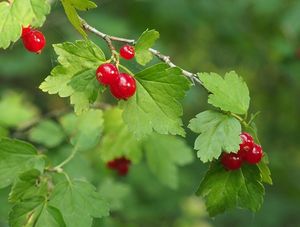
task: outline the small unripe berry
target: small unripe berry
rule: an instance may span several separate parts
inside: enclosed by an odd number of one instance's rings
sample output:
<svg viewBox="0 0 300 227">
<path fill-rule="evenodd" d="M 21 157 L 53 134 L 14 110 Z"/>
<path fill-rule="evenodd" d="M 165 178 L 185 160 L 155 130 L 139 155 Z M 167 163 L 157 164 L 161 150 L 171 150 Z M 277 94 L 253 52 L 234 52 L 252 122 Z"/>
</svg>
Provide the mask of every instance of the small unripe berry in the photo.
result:
<svg viewBox="0 0 300 227">
<path fill-rule="evenodd" d="M 263 154 L 262 147 L 260 145 L 254 144 L 254 145 L 252 149 L 245 153 L 244 160 L 248 162 L 250 164 L 256 164 L 260 162 L 263 156 Z"/>
<path fill-rule="evenodd" d="M 111 84 L 110 89 L 111 92 L 114 97 L 118 99 L 127 99 L 134 95 L 136 91 L 136 82 L 134 78 L 128 74 L 124 73 L 120 73 L 118 77 L 116 77 L 115 81 Z"/>
<path fill-rule="evenodd" d="M 133 58 L 134 58 L 135 54 L 135 50 L 133 46 L 128 45 L 124 45 L 120 50 L 120 56 L 127 60 L 129 60 Z"/>
<path fill-rule="evenodd" d="M 103 84 L 104 85 L 111 85 L 118 75 L 119 74 L 118 70 L 116 66 L 110 63 L 106 63 L 99 66 L 96 72 L 96 77 L 99 83 Z"/>
<path fill-rule="evenodd" d="M 24 34 L 22 37 L 23 43 L 25 47 L 28 51 L 33 52 L 39 54 L 45 46 L 46 44 L 46 40 L 42 32 L 35 30 L 28 31 L 27 27 L 25 30 L 24 28 Z"/>
<path fill-rule="evenodd" d="M 243 160 L 242 159 L 239 155 L 240 154 L 232 153 L 234 152 L 229 153 L 223 152 L 222 156 L 221 157 L 221 162 L 223 165 L 227 170 L 235 170 L 240 168 L 242 164 Z"/>
</svg>

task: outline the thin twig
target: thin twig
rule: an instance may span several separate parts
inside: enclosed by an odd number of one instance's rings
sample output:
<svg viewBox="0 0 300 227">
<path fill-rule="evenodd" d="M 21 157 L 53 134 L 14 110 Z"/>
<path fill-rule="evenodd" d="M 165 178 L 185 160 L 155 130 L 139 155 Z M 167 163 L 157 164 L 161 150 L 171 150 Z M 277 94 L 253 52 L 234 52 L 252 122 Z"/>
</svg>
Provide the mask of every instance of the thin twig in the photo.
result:
<svg viewBox="0 0 300 227">
<path fill-rule="evenodd" d="M 110 45 L 112 45 L 112 41 L 114 41 L 126 43 L 134 45 L 137 42 L 133 39 L 128 39 L 109 35 L 100 31 L 93 27 L 83 20 L 82 21 L 82 25 L 84 29 L 91 32 L 100 37 L 106 41 L 110 49 L 112 50 Z M 181 69 L 184 76 L 185 76 L 190 79 L 193 83 L 196 82 L 202 85 L 202 81 L 198 78 L 197 74 L 190 72 L 179 67 L 171 61 L 169 56 L 164 55 L 156 49 L 150 48 L 149 51 L 155 56 L 159 59 L 164 62 L 171 67 L 177 67 Z"/>
</svg>

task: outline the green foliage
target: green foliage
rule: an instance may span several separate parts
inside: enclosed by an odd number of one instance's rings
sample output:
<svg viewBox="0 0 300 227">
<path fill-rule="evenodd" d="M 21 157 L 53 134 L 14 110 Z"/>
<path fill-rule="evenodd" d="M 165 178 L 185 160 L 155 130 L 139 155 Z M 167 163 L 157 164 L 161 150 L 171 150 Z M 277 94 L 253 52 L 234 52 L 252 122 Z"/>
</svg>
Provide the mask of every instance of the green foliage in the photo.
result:
<svg viewBox="0 0 300 227">
<path fill-rule="evenodd" d="M 14 183 L 12 187 L 11 191 L 9 195 L 9 202 L 13 203 L 22 202 L 20 201 L 28 200 L 35 197 L 42 197 L 46 195 L 47 193 L 47 180 L 48 179 L 40 177 L 41 173 L 39 170 L 35 169 L 31 169 L 27 171 L 19 175 L 19 176 Z"/>
<path fill-rule="evenodd" d="M 129 130 L 133 132 L 136 137 L 140 138 L 150 134 L 155 131 L 161 134 L 168 134 L 185 136 L 185 132 L 182 126 L 182 120 L 179 118 L 183 115 L 182 107 L 179 101 L 184 97 L 186 92 L 189 88 L 190 84 L 186 78 L 182 76 L 181 70 L 177 68 L 170 68 L 165 64 L 157 64 L 142 71 L 136 74 L 135 77 L 137 81 L 137 90 L 135 95 L 125 102 L 121 102 L 121 106 L 124 110 L 123 117 L 124 121 L 128 126 Z M 147 124 L 141 124 L 141 118 Z"/>
<path fill-rule="evenodd" d="M 21 126 L 26 123 L 29 122 L 38 116 L 39 113 L 36 107 L 34 107 L 31 103 L 27 101 L 25 97 L 15 92 L 5 92 L 2 96 L 0 102 L 0 126 L 11 128 L 12 127 L 16 127 Z"/>
<path fill-rule="evenodd" d="M 208 103 L 223 110 L 223 111 L 227 111 L 238 114 L 246 114 L 248 110 L 250 101 L 249 92 L 248 88 L 245 82 L 233 71 L 232 72 L 226 73 L 224 78 L 215 73 L 200 73 L 199 77 L 203 85 L 208 91 L 213 93 L 209 95 Z"/>
<path fill-rule="evenodd" d="M 19 203 L 13 207 L 9 217 L 10 225 L 16 227 L 26 226 L 43 227 L 64 227 L 66 226 L 59 210 L 51 206 L 49 206 L 48 202 L 45 198 L 41 197 L 35 197 L 33 199 Z"/>
<path fill-rule="evenodd" d="M 159 33 L 157 31 L 153 30 L 146 30 L 141 36 L 138 40 L 135 46 L 135 58 L 138 63 L 144 66 L 145 65 L 152 60 L 153 56 L 151 52 L 150 53 L 149 48 L 151 48 L 155 42 L 159 37 Z"/>
<path fill-rule="evenodd" d="M 14 182 L 14 181 L 20 173 L 33 168 L 39 169 L 43 169 L 44 165 L 44 161 L 41 156 L 37 155 L 37 150 L 31 145 L 27 143 L 18 140 L 14 140 L 6 138 L 1 138 L 0 141 L 0 188 L 4 188 Z"/>
<path fill-rule="evenodd" d="M 58 208 L 61 212 L 65 221 L 66 226 L 91 226 L 93 218 L 100 218 L 108 215 L 108 205 L 98 193 L 96 192 L 94 187 L 89 183 L 84 181 L 76 180 L 70 182 L 66 180 L 63 180 L 56 185 L 50 198 L 50 205 Z"/>
<path fill-rule="evenodd" d="M 214 159 L 219 157 L 223 150 L 229 152 L 237 152 L 239 149 L 239 145 L 241 142 L 240 136 L 241 132 L 241 126 L 238 120 L 231 116 L 223 114 L 218 112 L 212 111 L 206 111 L 197 115 L 196 118 L 192 119 L 188 127 L 194 132 L 200 134 L 195 142 L 195 149 L 198 150 L 197 156 L 204 162 L 211 161 Z"/>
<path fill-rule="evenodd" d="M 101 88 L 101 87 L 97 82 L 95 76 L 95 72 L 98 66 L 105 61 L 105 55 L 99 47 L 90 41 L 81 41 L 83 40 L 72 43 L 68 42 L 54 45 L 55 52 L 58 54 L 58 61 L 60 64 L 53 69 L 51 73 L 40 86 L 41 90 L 50 94 L 57 94 L 61 97 L 70 97 L 71 101 L 77 114 L 81 114 L 89 109 L 91 103 L 95 101 Z"/>
<path fill-rule="evenodd" d="M 5 49 L 9 46 L 11 42 L 15 42 L 20 38 L 21 34 L 22 26 L 28 26 L 29 24 L 35 27 L 40 27 L 44 22 L 46 18 L 45 16 L 50 12 L 50 7 L 49 3 L 45 0 L 15 0 L 10 3 L 6 2 L 0 2 L 0 19 L 1 17 L 0 26 L 0 47 Z"/>
<path fill-rule="evenodd" d="M 202 196 L 205 200 L 206 206 L 210 216 L 215 216 L 223 212 L 237 207 L 242 208 L 246 208 L 252 211 L 257 211 L 260 207 L 263 201 L 264 189 L 262 182 L 261 176 L 259 170 L 257 166 L 244 165 L 241 169 L 233 171 L 229 171 L 225 170 L 223 166 L 219 163 L 214 162 L 211 165 L 209 170 L 206 174 L 203 180 L 200 185 L 197 195 Z"/>
<path fill-rule="evenodd" d="M 71 139 L 71 143 L 79 150 L 87 150 L 92 148 L 98 144 L 103 128 L 103 114 L 101 110 L 89 110 L 81 115 L 77 116 L 73 114 L 66 115 L 61 118 L 60 121 L 65 130 L 68 134 Z"/>
<path fill-rule="evenodd" d="M 55 122 L 51 120 L 45 120 L 40 122 L 37 126 L 31 129 L 29 133 L 29 137 L 30 141 L 38 143 L 44 145 L 49 148 L 58 146 L 65 138 L 65 134 L 63 130 L 60 126 L 60 125 Z"/>
<path fill-rule="evenodd" d="M 174 189 L 176 189 L 178 185 L 178 166 L 182 166 L 191 163 L 193 160 L 193 155 L 191 150 L 185 143 L 182 139 L 172 136 L 167 136 L 156 134 L 152 134 L 144 143 L 145 151 L 146 155 L 147 163 L 152 173 L 156 175 L 161 182 L 161 183 L 166 185 Z"/>
<path fill-rule="evenodd" d="M 77 10 L 85 11 L 93 8 L 96 8 L 97 6 L 94 2 L 87 0 L 63 0 L 61 1 L 64 8 L 66 14 L 70 22 L 81 35 L 85 38 L 87 38 L 87 34 L 85 32 L 82 27 L 82 22 L 80 17 L 77 12 Z"/>
<path fill-rule="evenodd" d="M 112 160 L 119 157 L 124 156 L 130 159 L 134 164 L 140 161 L 142 157 L 142 152 L 141 141 L 138 141 L 128 129 L 126 125 L 125 125 L 123 121 L 122 116 L 123 111 L 117 108 L 113 108 L 105 111 L 104 114 L 104 127 L 103 136 L 101 140 L 100 146 L 97 148 L 100 152 L 101 159 L 105 162 Z"/>
</svg>

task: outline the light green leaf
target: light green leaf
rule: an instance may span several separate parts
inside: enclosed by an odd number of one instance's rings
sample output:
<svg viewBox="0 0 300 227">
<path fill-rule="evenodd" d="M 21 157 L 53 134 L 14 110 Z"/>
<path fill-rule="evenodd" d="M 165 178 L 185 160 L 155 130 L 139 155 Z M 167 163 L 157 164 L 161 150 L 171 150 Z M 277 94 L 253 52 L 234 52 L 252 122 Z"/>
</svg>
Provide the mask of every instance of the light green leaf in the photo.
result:
<svg viewBox="0 0 300 227">
<path fill-rule="evenodd" d="M 199 77 L 203 85 L 208 91 L 213 93 L 209 95 L 208 103 L 223 110 L 223 111 L 227 111 L 238 114 L 246 114 L 248 110 L 250 101 L 249 92 L 248 88 L 246 84 L 241 77 L 240 77 L 233 71 L 225 74 L 224 78 L 219 75 L 215 73 L 200 73 Z"/>
<path fill-rule="evenodd" d="M 149 61 L 151 61 L 153 57 L 152 53 L 149 50 L 149 48 L 151 48 L 155 42 L 159 37 L 159 32 L 158 32 L 154 30 L 146 30 L 141 36 L 138 40 L 135 46 L 135 58 L 138 63 L 142 65 L 146 65 Z"/>
<path fill-rule="evenodd" d="M 92 110 L 92 109 L 79 116 L 76 116 L 72 114 L 67 115 L 61 118 L 60 121 L 63 127 L 71 138 L 71 143 L 75 146 L 80 150 L 85 150 L 90 149 L 94 147 L 99 143 L 100 137 L 102 133 L 103 127 L 103 114 L 101 110 Z"/>
<path fill-rule="evenodd" d="M 71 182 L 66 181 L 62 181 L 55 186 L 52 194 L 50 198 L 50 205 L 55 207 L 61 211 L 66 224 L 66 226 L 91 226 L 93 218 L 100 218 L 108 215 L 109 211 L 108 205 L 102 198 L 95 190 L 94 186 L 84 181 L 75 180 Z"/>
<path fill-rule="evenodd" d="M 97 6 L 94 2 L 87 0 L 70 0 L 70 1 L 75 8 L 79 10 L 85 11 L 91 9 L 96 8 Z"/>
<path fill-rule="evenodd" d="M 37 126 L 31 129 L 29 133 L 29 137 L 30 141 L 45 145 L 47 147 L 51 148 L 57 146 L 65 139 L 65 135 L 62 129 L 59 124 L 51 120 L 45 120 L 41 122 L 37 125 Z"/>
<path fill-rule="evenodd" d="M 0 188 L 4 188 L 12 183 L 20 173 L 34 168 L 39 170 L 44 168 L 44 161 L 41 156 L 38 156 L 37 151 L 33 146 L 27 143 L 18 140 L 14 140 L 6 138 L 0 138 L 0 167 L 1 165 L 0 172 Z"/>
<path fill-rule="evenodd" d="M 124 121 L 127 125 L 130 131 L 134 133 L 137 138 L 140 138 L 150 134 L 155 131 L 161 134 L 185 135 L 185 131 L 182 127 L 182 122 L 181 117 L 183 113 L 182 107 L 180 103 L 190 86 L 190 82 L 181 74 L 181 70 L 177 68 L 170 68 L 165 64 L 157 64 L 138 73 L 135 76 L 137 83 L 137 89 L 136 93 L 133 97 L 126 101 L 121 102 L 121 106 L 124 110 L 123 117 Z"/>
<path fill-rule="evenodd" d="M 10 193 L 9 196 L 9 202 L 14 203 L 20 202 L 26 200 L 31 199 L 35 197 L 43 196 L 47 195 L 48 189 L 48 182 L 46 177 L 41 177 L 41 173 L 40 171 L 35 169 L 32 169 L 28 171 L 23 173 L 18 177 L 14 183 Z"/>
<path fill-rule="evenodd" d="M 194 132 L 200 134 L 196 139 L 194 148 L 198 151 L 197 156 L 204 162 L 212 161 L 214 158 L 218 158 L 223 151 L 232 152 L 236 153 L 239 149 L 239 145 L 241 142 L 240 136 L 241 132 L 241 126 L 238 120 L 233 117 L 218 112 L 212 111 L 206 111 L 197 115 L 196 118 L 192 119 L 188 127 Z"/>
<path fill-rule="evenodd" d="M 124 208 L 126 208 L 126 204 L 123 200 L 128 196 L 131 191 L 129 185 L 124 183 L 122 183 L 115 181 L 111 178 L 106 178 L 108 179 L 103 180 L 99 188 L 99 192 L 105 199 L 105 200 L 109 202 L 109 206 L 111 211 L 116 211 L 121 210 Z"/>
<path fill-rule="evenodd" d="M 56 227 L 66 227 L 62 216 L 59 210 L 49 205 L 45 197 L 35 197 L 33 199 L 18 203 L 14 206 L 9 216 L 9 220 L 10 226 L 17 227 Z"/>
<path fill-rule="evenodd" d="M 99 91 L 104 89 L 98 82 L 97 84 L 95 73 L 98 66 L 105 61 L 105 57 L 101 49 L 95 44 L 90 41 L 81 41 L 83 40 L 72 43 L 68 42 L 54 45 L 55 52 L 58 54 L 58 61 L 60 64 L 53 69 L 51 73 L 40 86 L 41 90 L 50 94 L 57 94 L 61 97 L 70 97 L 71 104 L 73 104 L 77 114 L 81 114 L 89 109 L 90 104 L 96 101 Z"/>
<path fill-rule="evenodd" d="M 136 139 L 133 135 L 127 128 L 123 121 L 122 116 L 123 111 L 117 108 L 113 108 L 105 111 L 104 114 L 104 128 L 103 137 L 100 144 L 99 148 L 101 159 L 105 162 L 112 160 L 116 158 L 124 156 L 131 160 L 132 162 L 136 163 L 140 161 L 142 157 L 142 153 L 141 142 Z"/>
<path fill-rule="evenodd" d="M 241 169 L 233 171 L 229 171 L 225 170 L 223 166 L 219 163 L 212 163 L 209 170 L 206 174 L 203 180 L 200 185 L 197 195 L 202 196 L 205 200 L 206 206 L 210 216 L 215 216 L 227 210 L 230 210 L 234 208 L 246 208 L 252 211 L 257 211 L 260 207 L 263 201 L 264 188 L 261 182 L 261 178 L 258 167 L 254 165 L 244 165 Z"/>
<path fill-rule="evenodd" d="M 193 161 L 193 156 L 192 151 L 182 139 L 174 136 L 170 136 L 154 134 L 147 138 L 144 142 L 144 146 L 147 162 L 150 169 L 152 173 L 156 175 L 161 182 L 162 183 L 174 189 L 178 187 L 178 166 L 183 166 Z"/>
<path fill-rule="evenodd" d="M 0 100 L 0 126 L 11 128 L 9 127 L 16 127 L 21 126 L 37 117 L 38 117 L 39 114 L 37 109 L 31 103 L 27 101 L 25 97 L 20 94 L 16 93 L 17 92 L 8 91 L 3 94 Z"/>
<path fill-rule="evenodd" d="M 79 33 L 85 38 L 87 38 L 87 35 L 85 31 L 83 30 L 81 21 L 79 16 L 76 10 L 76 9 L 72 4 L 71 0 L 61 0 L 65 12 L 67 17 L 70 22 Z"/>
<path fill-rule="evenodd" d="M 11 42 L 15 42 L 19 39 L 21 35 L 22 25 L 26 26 L 30 24 L 35 27 L 40 27 L 44 22 L 46 18 L 45 16 L 50 12 L 50 6 L 47 0 L 15 0 L 10 3 L 6 2 L 0 2 L 0 19 L 1 17 L 0 24 L 0 47 L 5 49 L 9 46 Z"/>
</svg>

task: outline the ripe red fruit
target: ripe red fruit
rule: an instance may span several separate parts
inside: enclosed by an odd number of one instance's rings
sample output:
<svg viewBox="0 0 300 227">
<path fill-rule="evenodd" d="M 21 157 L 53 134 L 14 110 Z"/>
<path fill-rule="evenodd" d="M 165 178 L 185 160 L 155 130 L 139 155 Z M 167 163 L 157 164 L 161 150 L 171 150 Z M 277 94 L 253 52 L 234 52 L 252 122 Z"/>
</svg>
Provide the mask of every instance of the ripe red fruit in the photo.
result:
<svg viewBox="0 0 300 227">
<path fill-rule="evenodd" d="M 240 136 L 242 140 L 242 144 L 243 142 L 247 143 L 245 142 L 254 143 L 253 137 L 249 134 L 245 132 L 243 132 Z"/>
<path fill-rule="evenodd" d="M 120 73 L 118 77 L 114 80 L 110 87 L 110 92 L 111 90 L 112 95 L 118 99 L 127 99 L 134 95 L 136 90 L 136 82 L 134 78 L 128 74 L 124 73 Z"/>
<path fill-rule="evenodd" d="M 260 145 L 254 144 L 253 148 L 247 152 L 245 153 L 244 160 L 248 162 L 250 164 L 255 164 L 259 163 L 263 156 L 263 154 L 262 147 Z"/>
<path fill-rule="evenodd" d="M 120 157 L 108 162 L 107 165 L 108 168 L 111 169 L 116 170 L 120 176 L 124 176 L 127 175 L 128 171 L 129 171 L 129 167 L 131 163 L 131 161 L 124 157 Z"/>
<path fill-rule="evenodd" d="M 29 26 L 27 27 L 22 27 L 22 37 L 23 37 L 29 33 L 30 31 L 31 33 L 31 27 Z"/>
<path fill-rule="evenodd" d="M 128 45 L 124 45 L 120 50 L 120 56 L 127 60 L 129 60 L 133 58 L 134 58 L 135 54 L 135 50 L 133 46 Z"/>
<path fill-rule="evenodd" d="M 46 40 L 42 32 L 35 30 L 28 31 L 28 27 L 24 29 L 24 34 L 22 37 L 23 43 L 25 47 L 28 51 L 33 52 L 39 54 L 45 46 L 46 42 Z"/>
<path fill-rule="evenodd" d="M 235 170 L 240 168 L 242 164 L 243 160 L 242 159 L 238 154 L 231 152 L 232 153 L 227 153 L 223 152 L 221 159 L 221 162 L 226 169 L 229 170 Z"/>
<path fill-rule="evenodd" d="M 111 85 L 112 83 L 118 75 L 119 74 L 118 70 L 116 66 L 110 63 L 107 63 L 100 65 L 97 70 L 96 73 L 97 80 L 102 84 L 105 85 Z"/>
</svg>

